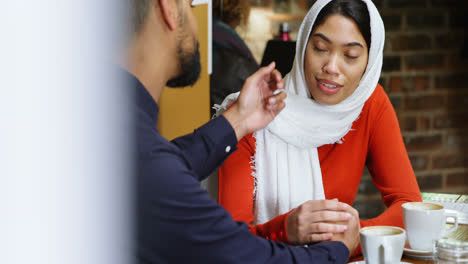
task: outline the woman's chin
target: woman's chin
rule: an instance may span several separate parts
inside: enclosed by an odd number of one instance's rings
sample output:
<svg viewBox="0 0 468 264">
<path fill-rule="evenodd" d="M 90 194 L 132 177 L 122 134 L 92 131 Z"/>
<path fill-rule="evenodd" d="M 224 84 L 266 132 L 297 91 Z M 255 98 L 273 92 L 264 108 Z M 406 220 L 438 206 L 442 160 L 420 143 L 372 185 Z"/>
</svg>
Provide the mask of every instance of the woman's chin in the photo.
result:
<svg viewBox="0 0 468 264">
<path fill-rule="evenodd" d="M 325 105 L 335 105 L 344 100 L 342 98 L 336 94 L 331 96 L 329 95 L 323 95 L 317 96 L 317 99 L 314 98 L 316 97 L 313 97 L 314 100 L 320 104 Z"/>
</svg>

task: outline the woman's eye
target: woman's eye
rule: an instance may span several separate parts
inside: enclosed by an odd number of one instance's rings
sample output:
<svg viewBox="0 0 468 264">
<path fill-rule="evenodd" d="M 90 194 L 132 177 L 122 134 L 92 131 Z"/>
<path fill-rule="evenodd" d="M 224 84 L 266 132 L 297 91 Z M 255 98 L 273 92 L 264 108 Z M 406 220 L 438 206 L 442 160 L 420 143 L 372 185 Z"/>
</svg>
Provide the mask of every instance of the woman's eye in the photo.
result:
<svg viewBox="0 0 468 264">
<path fill-rule="evenodd" d="M 353 60 L 358 58 L 358 56 L 355 56 L 347 55 L 345 56 L 349 59 L 353 59 Z"/>
<path fill-rule="evenodd" d="M 315 46 L 314 45 L 314 50 L 319 52 L 323 52 L 327 50 L 324 49 L 321 49 Z"/>
</svg>

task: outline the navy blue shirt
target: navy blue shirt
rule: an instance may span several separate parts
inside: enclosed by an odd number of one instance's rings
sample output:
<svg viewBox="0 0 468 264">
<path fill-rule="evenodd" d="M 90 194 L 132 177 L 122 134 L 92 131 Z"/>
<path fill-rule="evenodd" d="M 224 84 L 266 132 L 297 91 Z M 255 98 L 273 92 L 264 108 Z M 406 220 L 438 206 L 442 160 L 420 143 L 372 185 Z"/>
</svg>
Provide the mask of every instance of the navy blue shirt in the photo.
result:
<svg viewBox="0 0 468 264">
<path fill-rule="evenodd" d="M 346 263 L 349 251 L 342 242 L 327 242 L 311 245 L 307 247 L 289 245 L 268 240 L 255 236 L 249 232 L 247 224 L 234 221 L 229 213 L 209 197 L 208 193 L 200 187 L 200 181 L 205 178 L 226 159 L 229 154 L 234 151 L 237 141 L 234 130 L 224 117 L 219 117 L 209 122 L 190 134 L 176 139 L 170 142 L 161 136 L 157 129 L 159 107 L 149 93 L 135 77 L 129 75 L 136 90 L 136 111 L 138 151 L 137 199 L 138 249 L 138 259 L 140 263 L 202 263 L 206 264 L 253 263 L 257 264 L 268 263 Z"/>
</svg>

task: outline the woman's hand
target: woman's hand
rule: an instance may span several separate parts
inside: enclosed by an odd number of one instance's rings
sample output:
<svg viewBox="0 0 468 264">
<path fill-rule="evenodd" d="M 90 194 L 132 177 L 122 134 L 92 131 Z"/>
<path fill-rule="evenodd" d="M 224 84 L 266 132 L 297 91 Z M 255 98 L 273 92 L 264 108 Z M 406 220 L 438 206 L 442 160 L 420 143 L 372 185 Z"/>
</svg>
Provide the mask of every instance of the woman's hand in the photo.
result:
<svg viewBox="0 0 468 264">
<path fill-rule="evenodd" d="M 342 234 L 349 228 L 348 221 L 354 217 L 353 214 L 352 207 L 345 203 L 340 202 L 336 199 L 332 200 L 322 200 L 308 201 L 296 208 L 293 212 L 288 215 L 286 222 L 286 231 L 288 236 L 288 240 L 293 244 L 304 244 L 316 242 L 332 240 L 335 234 Z"/>
<path fill-rule="evenodd" d="M 353 255 L 360 242 L 360 238 L 359 234 L 360 226 L 359 215 L 358 211 L 354 208 L 350 206 L 347 212 L 351 214 L 352 216 L 348 221 L 342 222 L 338 224 L 347 224 L 347 229 L 345 232 L 336 234 L 333 235 L 332 241 L 341 241 L 346 245 L 349 250 L 351 256 Z"/>
</svg>

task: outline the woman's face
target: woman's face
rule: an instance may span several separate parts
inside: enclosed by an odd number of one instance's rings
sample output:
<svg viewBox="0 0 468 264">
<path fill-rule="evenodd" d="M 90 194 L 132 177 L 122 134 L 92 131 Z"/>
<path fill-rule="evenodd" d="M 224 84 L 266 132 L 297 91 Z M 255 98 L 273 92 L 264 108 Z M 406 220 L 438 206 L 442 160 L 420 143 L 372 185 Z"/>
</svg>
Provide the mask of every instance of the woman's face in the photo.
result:
<svg viewBox="0 0 468 264">
<path fill-rule="evenodd" d="M 352 19 L 336 14 L 328 17 L 321 25 L 317 26 L 311 34 L 306 48 L 304 65 L 305 77 L 307 85 L 313 99 L 322 104 L 332 105 L 337 104 L 349 97 L 357 88 L 366 68 L 368 60 L 368 48 L 364 38 L 360 32 L 356 23 Z"/>
</svg>

